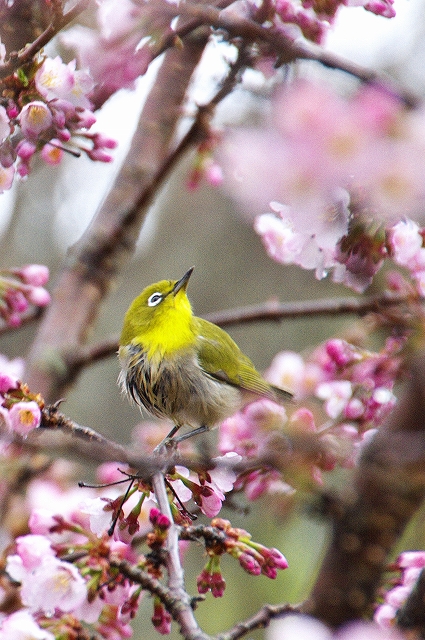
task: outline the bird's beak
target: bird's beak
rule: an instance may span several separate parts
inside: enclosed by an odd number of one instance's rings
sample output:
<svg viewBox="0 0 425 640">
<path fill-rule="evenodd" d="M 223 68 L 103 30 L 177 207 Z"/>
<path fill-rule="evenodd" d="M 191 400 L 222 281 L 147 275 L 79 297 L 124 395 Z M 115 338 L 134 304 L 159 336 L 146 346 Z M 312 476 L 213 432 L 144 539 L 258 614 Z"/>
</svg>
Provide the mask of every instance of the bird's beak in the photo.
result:
<svg viewBox="0 0 425 640">
<path fill-rule="evenodd" d="M 184 275 L 181 279 L 177 281 L 173 288 L 173 295 L 176 295 L 181 289 L 186 290 L 187 285 L 191 275 L 195 267 L 191 267 Z"/>
</svg>

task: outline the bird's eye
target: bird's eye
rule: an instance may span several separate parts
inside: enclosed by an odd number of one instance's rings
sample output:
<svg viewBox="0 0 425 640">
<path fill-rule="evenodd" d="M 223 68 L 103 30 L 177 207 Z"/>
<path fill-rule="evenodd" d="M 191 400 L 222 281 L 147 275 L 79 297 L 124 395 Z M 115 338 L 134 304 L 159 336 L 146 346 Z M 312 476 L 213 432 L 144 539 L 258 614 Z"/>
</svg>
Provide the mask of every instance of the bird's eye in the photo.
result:
<svg viewBox="0 0 425 640">
<path fill-rule="evenodd" d="M 163 295 L 158 292 L 154 292 L 148 299 L 147 303 L 149 307 L 153 307 L 158 305 L 162 300 L 163 299 Z"/>
</svg>

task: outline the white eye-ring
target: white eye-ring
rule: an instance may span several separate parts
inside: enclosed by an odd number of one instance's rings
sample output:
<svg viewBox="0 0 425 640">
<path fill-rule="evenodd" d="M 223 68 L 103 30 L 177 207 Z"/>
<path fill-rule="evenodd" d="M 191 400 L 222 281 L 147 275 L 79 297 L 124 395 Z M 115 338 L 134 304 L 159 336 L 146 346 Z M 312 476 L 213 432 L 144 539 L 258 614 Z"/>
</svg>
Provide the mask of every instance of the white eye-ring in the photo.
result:
<svg viewBox="0 0 425 640">
<path fill-rule="evenodd" d="M 148 299 L 147 303 L 149 307 L 153 307 L 158 305 L 163 299 L 163 295 L 158 292 L 154 292 Z"/>
</svg>

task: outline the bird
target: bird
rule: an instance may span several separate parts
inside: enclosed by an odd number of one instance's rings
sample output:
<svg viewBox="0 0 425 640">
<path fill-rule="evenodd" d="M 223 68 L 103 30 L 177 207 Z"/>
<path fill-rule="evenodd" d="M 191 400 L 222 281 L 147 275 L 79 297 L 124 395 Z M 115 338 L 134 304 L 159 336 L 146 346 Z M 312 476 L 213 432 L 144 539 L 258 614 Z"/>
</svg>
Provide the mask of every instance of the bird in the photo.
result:
<svg viewBox="0 0 425 640">
<path fill-rule="evenodd" d="M 157 417 L 172 420 L 173 427 L 164 442 L 169 443 L 183 425 L 192 429 L 188 433 L 173 439 L 176 442 L 211 429 L 256 399 L 265 398 L 282 404 L 292 398 L 292 392 L 269 384 L 228 334 L 217 325 L 194 315 L 187 294 L 187 285 L 195 267 L 191 267 L 179 280 L 163 280 L 148 286 L 132 302 L 125 315 L 119 343 L 118 355 L 121 367 L 118 382 L 123 392 L 130 400 Z"/>
</svg>

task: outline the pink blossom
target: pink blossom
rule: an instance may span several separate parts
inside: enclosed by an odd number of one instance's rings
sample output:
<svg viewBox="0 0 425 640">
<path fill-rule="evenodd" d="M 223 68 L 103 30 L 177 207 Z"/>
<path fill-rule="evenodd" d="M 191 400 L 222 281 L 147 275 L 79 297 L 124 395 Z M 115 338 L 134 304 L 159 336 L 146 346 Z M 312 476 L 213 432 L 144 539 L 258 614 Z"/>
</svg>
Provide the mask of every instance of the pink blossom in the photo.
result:
<svg viewBox="0 0 425 640">
<path fill-rule="evenodd" d="M 18 378 L 7 373 L 0 372 L 0 392 L 2 394 L 18 387 Z"/>
<path fill-rule="evenodd" d="M 66 97 L 74 106 L 86 109 L 92 109 L 92 103 L 87 97 L 93 89 L 95 84 L 94 81 L 88 72 L 81 69 L 76 71 L 76 60 L 73 60 L 67 65 L 73 77 L 73 85 L 70 92 Z"/>
<path fill-rule="evenodd" d="M 61 58 L 58 55 L 55 59 L 46 57 L 41 67 L 37 71 L 35 77 L 35 84 L 40 94 L 48 100 L 52 100 L 56 98 L 68 98 L 69 95 L 74 85 L 74 77 L 70 66 L 63 63 Z"/>
<path fill-rule="evenodd" d="M 415 140 L 400 140 L 395 143 L 394 139 L 388 138 L 375 143 L 368 153 L 364 155 L 356 168 L 356 180 L 365 194 L 367 203 L 375 217 L 394 223 L 403 216 L 414 217 L 422 214 L 425 197 L 425 187 L 423 183 L 423 176 L 422 151 Z"/>
<path fill-rule="evenodd" d="M 202 485 L 194 497 L 194 498 L 199 505 L 202 512 L 209 518 L 215 517 L 221 509 L 222 503 L 224 499 L 224 494 L 217 489 L 207 485 Z"/>
<path fill-rule="evenodd" d="M 215 187 L 220 186 L 222 183 L 224 178 L 223 175 L 223 171 L 221 167 L 218 163 L 212 162 L 208 164 L 205 170 L 205 177 L 208 183 Z"/>
<path fill-rule="evenodd" d="M 51 547 L 51 543 L 49 539 L 42 535 L 29 534 L 24 536 L 20 536 L 16 538 L 17 552 L 22 560 L 25 569 L 30 570 L 37 567 L 46 556 L 54 556 L 54 552 Z"/>
<path fill-rule="evenodd" d="M 34 429 L 40 426 L 41 418 L 41 410 L 37 403 L 33 401 L 23 401 L 13 404 L 9 411 L 9 417 L 12 430 L 19 434 L 24 436 Z"/>
<path fill-rule="evenodd" d="M 233 488 L 237 475 L 234 471 L 226 466 L 226 463 L 236 464 L 242 460 L 243 457 L 232 451 L 233 452 L 227 452 L 224 456 L 218 457 L 213 459 L 213 463 L 217 465 L 215 468 L 209 471 L 210 480 L 210 484 L 215 487 L 220 491 L 224 493 L 230 492 Z"/>
<path fill-rule="evenodd" d="M 76 567 L 71 564 L 46 555 L 39 566 L 22 579 L 21 596 L 23 603 L 34 611 L 41 610 L 48 614 L 57 609 L 66 612 L 72 611 L 83 603 L 87 596 L 86 583 Z"/>
<path fill-rule="evenodd" d="M 24 106 L 19 117 L 20 126 L 23 134 L 30 139 L 37 138 L 39 134 L 45 131 L 51 127 L 53 120 L 52 114 L 46 103 L 39 101 L 33 101 Z"/>
<path fill-rule="evenodd" d="M 99 483 L 105 484 L 109 484 L 123 479 L 123 474 L 120 472 L 121 464 L 117 462 L 107 462 L 103 463 L 97 467 L 96 472 L 97 478 Z"/>
<path fill-rule="evenodd" d="M 57 524 L 56 520 L 54 519 L 53 514 L 50 510 L 40 508 L 32 509 L 28 524 L 30 531 L 34 534 L 46 535 L 50 533 L 52 528 Z"/>
<path fill-rule="evenodd" d="M 323 624 L 317 620 L 304 615 L 291 615 L 291 614 L 271 621 L 270 632 L 268 635 L 268 640 L 299 640 L 333 640 L 333 635 L 329 629 Z M 362 640 L 368 640 L 366 637 Z"/>
<path fill-rule="evenodd" d="M 88 624 L 93 624 L 98 621 L 103 609 L 105 606 L 105 601 L 98 597 L 90 602 L 86 599 L 79 605 L 73 609 L 73 613 L 77 619 L 87 623 Z"/>
<path fill-rule="evenodd" d="M 26 610 L 19 610 L 7 616 L 0 621 L 0 640 L 55 640 L 54 635 L 48 631 L 39 627 L 30 612 Z"/>
<path fill-rule="evenodd" d="M 273 495 L 280 494 L 285 496 L 289 496 L 295 493 L 295 489 L 287 483 L 283 481 L 282 477 L 279 471 L 273 470 L 262 471 L 258 470 L 250 473 L 245 477 L 243 486 L 247 499 L 253 501 L 265 495 Z"/>
<path fill-rule="evenodd" d="M 11 379 L 14 381 L 10 388 L 17 388 L 17 380 L 21 378 L 24 372 L 24 360 L 21 358 L 17 358 L 10 360 L 2 354 L 0 354 L 0 393 L 8 390 L 8 388 L 5 388 L 5 383 L 2 383 L 2 375 L 6 376 L 8 380 Z"/>
<path fill-rule="evenodd" d="M 67 47 L 73 47 L 77 49 L 80 65 L 89 68 L 93 79 L 96 84 L 96 103 L 102 103 L 120 88 L 133 88 L 135 79 L 146 72 L 152 58 L 151 52 L 147 46 L 137 48 L 141 38 L 140 32 L 130 31 L 126 36 L 106 38 L 92 30 L 77 25 L 63 34 L 61 40 Z M 137 8 L 131 3 L 133 9 Z"/>
<path fill-rule="evenodd" d="M 378 606 L 375 612 L 374 617 L 374 621 L 382 628 L 389 628 L 393 626 L 397 611 L 393 606 L 387 603 Z"/>
<path fill-rule="evenodd" d="M 296 236 L 291 223 L 288 218 L 285 220 L 281 219 L 272 213 L 266 213 L 257 217 L 254 222 L 254 229 L 260 236 L 269 256 L 275 260 L 283 264 L 290 264 L 295 262 L 298 252 L 298 244 L 296 241 Z"/>
<path fill-rule="evenodd" d="M 87 499 L 81 502 L 80 506 L 80 510 L 84 513 L 89 515 L 90 529 L 98 538 L 102 537 L 111 525 L 112 519 L 112 513 L 111 509 L 106 509 L 109 503 L 103 498 L 97 497 L 95 498 Z"/>
<path fill-rule="evenodd" d="M 352 383 L 348 380 L 337 380 L 333 381 L 321 383 L 316 390 L 316 394 L 320 399 L 325 400 L 325 408 L 327 413 L 330 417 L 335 419 L 341 414 L 352 395 Z"/>
</svg>

